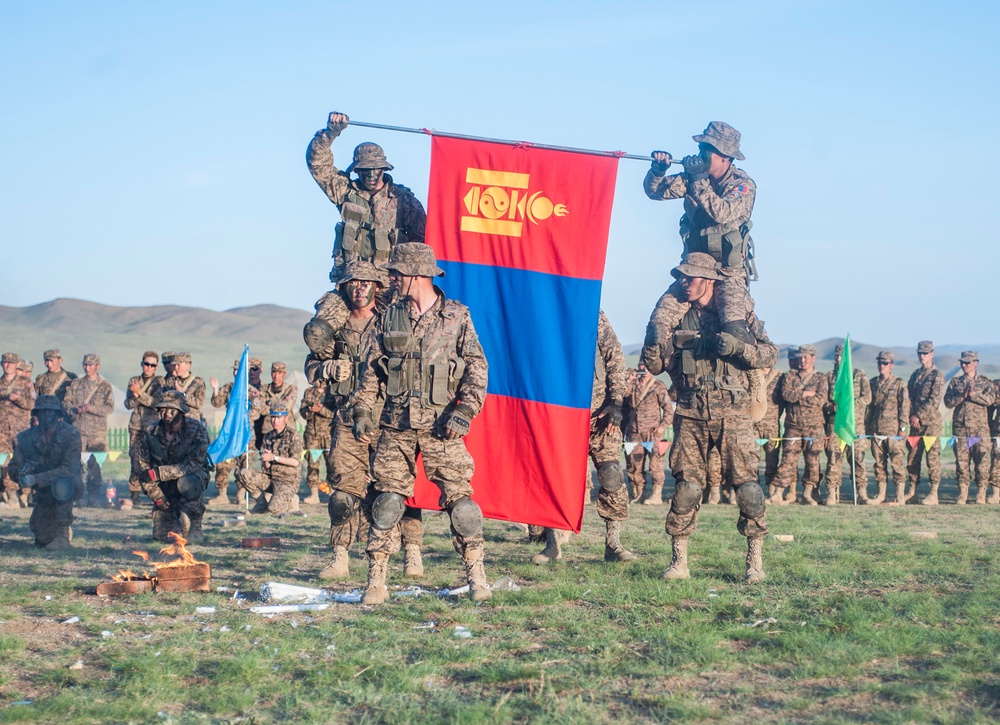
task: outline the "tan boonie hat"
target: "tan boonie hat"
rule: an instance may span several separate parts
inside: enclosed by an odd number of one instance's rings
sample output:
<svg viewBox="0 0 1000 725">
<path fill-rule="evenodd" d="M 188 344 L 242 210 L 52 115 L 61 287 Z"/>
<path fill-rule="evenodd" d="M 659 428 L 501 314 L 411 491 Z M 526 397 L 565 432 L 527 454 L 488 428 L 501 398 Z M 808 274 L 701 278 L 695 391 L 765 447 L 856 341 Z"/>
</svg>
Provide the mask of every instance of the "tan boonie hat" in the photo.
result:
<svg viewBox="0 0 1000 725">
<path fill-rule="evenodd" d="M 934 352 L 934 346 L 932 341 L 926 340 L 918 343 L 916 349 L 917 353 L 930 353 Z"/>
<path fill-rule="evenodd" d="M 394 167 L 388 163 L 384 151 L 381 146 L 372 142 L 365 142 L 357 146 L 354 152 L 353 163 L 345 170 L 349 173 L 355 170 L 378 169 L 392 170 Z"/>
<path fill-rule="evenodd" d="M 877 362 L 881 362 L 894 363 L 894 352 L 887 350 L 883 350 L 878 353 L 877 358 Z"/>
<path fill-rule="evenodd" d="M 404 276 L 410 276 L 431 277 L 444 276 L 445 272 L 437 265 L 433 249 L 428 244 L 421 242 L 408 242 L 396 244 L 391 259 L 385 266 L 385 270 L 393 270 Z"/>
<path fill-rule="evenodd" d="M 61 359 L 61 353 L 59 349 L 52 349 L 46 350 L 43 354 L 43 360 Z"/>
<path fill-rule="evenodd" d="M 725 122 L 714 121 L 709 123 L 703 134 L 692 137 L 695 142 L 709 144 L 724 155 L 740 160 L 746 159 L 739 149 L 741 134 L 734 128 Z"/>
<path fill-rule="evenodd" d="M 92 353 L 87 353 L 83 357 L 82 365 L 101 365 L 101 360 L 99 355 Z"/>
<path fill-rule="evenodd" d="M 973 350 L 962 351 L 959 362 L 975 362 L 979 360 L 978 352 Z"/>
<path fill-rule="evenodd" d="M 690 252 L 683 258 L 681 263 L 670 272 L 675 279 L 679 279 L 683 275 L 691 277 L 718 280 L 722 280 L 723 276 L 719 270 L 719 266 L 715 259 L 709 254 L 700 252 Z"/>
<path fill-rule="evenodd" d="M 355 260 L 346 265 L 343 276 L 336 284 L 341 285 L 353 280 L 364 281 L 372 281 L 386 287 L 388 282 L 387 276 L 384 270 L 375 266 L 373 263 L 363 260 Z"/>
<path fill-rule="evenodd" d="M 183 413 L 188 413 L 190 409 L 186 401 L 186 396 L 183 392 L 175 390 L 166 390 L 161 393 L 159 400 L 157 400 L 154 406 L 156 409 L 171 408 L 178 410 Z"/>
<path fill-rule="evenodd" d="M 271 368 L 271 372 L 286 372 L 287 368 L 286 363 L 278 361 L 272 363 Z"/>
<path fill-rule="evenodd" d="M 8 353 L 3 353 L 2 358 L 0 358 L 0 364 L 15 363 L 19 362 L 20 359 L 18 354 L 10 352 L 6 352 Z"/>
<path fill-rule="evenodd" d="M 172 363 L 192 363 L 192 357 L 190 352 L 176 352 L 172 359 Z"/>
</svg>

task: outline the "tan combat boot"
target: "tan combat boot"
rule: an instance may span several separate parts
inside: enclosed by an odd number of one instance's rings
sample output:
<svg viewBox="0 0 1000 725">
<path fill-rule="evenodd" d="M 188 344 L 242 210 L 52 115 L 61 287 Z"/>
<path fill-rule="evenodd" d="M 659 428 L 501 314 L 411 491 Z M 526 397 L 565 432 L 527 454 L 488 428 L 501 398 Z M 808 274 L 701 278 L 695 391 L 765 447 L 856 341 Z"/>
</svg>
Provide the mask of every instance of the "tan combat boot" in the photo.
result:
<svg viewBox="0 0 1000 725">
<path fill-rule="evenodd" d="M 56 537 L 44 547 L 47 550 L 63 550 L 72 548 L 72 532 L 71 527 L 61 527 L 58 531 Z"/>
<path fill-rule="evenodd" d="M 225 482 L 216 480 L 216 484 L 218 493 L 215 497 L 205 502 L 207 506 L 229 505 L 229 500 L 227 495 L 228 483 L 228 478 Z"/>
<path fill-rule="evenodd" d="M 745 582 L 749 584 L 759 583 L 765 581 L 766 577 L 763 568 L 762 560 L 763 540 L 762 536 L 747 538 L 748 548 L 746 559 L 746 565 Z"/>
<path fill-rule="evenodd" d="M 960 484 L 958 487 L 959 492 L 958 497 L 956 501 L 956 505 L 965 505 L 967 502 L 969 488 L 969 484 Z"/>
<path fill-rule="evenodd" d="M 319 580 L 342 580 L 349 578 L 349 558 L 347 549 L 342 546 L 335 546 L 333 559 L 318 575 Z"/>
<path fill-rule="evenodd" d="M 906 489 L 903 498 L 902 503 L 907 504 L 916 498 L 918 481 L 908 480 L 906 485 Z"/>
<path fill-rule="evenodd" d="M 189 523 L 189 531 L 185 538 L 187 539 L 188 543 L 196 544 L 200 544 L 204 543 L 204 534 L 202 524 L 202 518 L 201 515 L 190 518 Z"/>
<path fill-rule="evenodd" d="M 939 484 L 931 484 L 929 492 L 920 502 L 921 505 L 939 505 L 938 496 L 938 492 Z"/>
<path fill-rule="evenodd" d="M 877 505 L 882 503 L 885 499 L 887 487 L 887 481 L 877 482 L 878 487 L 876 496 L 863 499 L 862 502 L 867 505 Z"/>
<path fill-rule="evenodd" d="M 986 500 L 986 504 L 993 505 L 1000 504 L 1000 485 L 990 485 L 989 490 L 988 496 Z"/>
<path fill-rule="evenodd" d="M 642 505 L 655 506 L 663 505 L 662 492 L 663 484 L 652 484 L 650 491 L 644 500 L 641 501 Z"/>
<path fill-rule="evenodd" d="M 404 548 L 404 575 L 408 577 L 422 577 L 424 573 L 421 554 L 419 546 L 414 544 L 406 544 Z"/>
<path fill-rule="evenodd" d="M 380 605 L 385 603 L 389 596 L 386 581 L 389 555 L 382 552 L 368 553 L 369 565 L 367 586 L 362 599 L 362 604 L 373 605 Z"/>
<path fill-rule="evenodd" d="M 977 490 L 976 494 L 975 503 L 979 505 L 986 505 L 986 485 L 982 484 L 977 484 Z"/>
<path fill-rule="evenodd" d="M 672 560 L 668 569 L 661 574 L 661 579 L 667 580 L 684 579 L 688 579 L 690 576 L 688 565 L 688 537 L 672 537 L 671 541 L 672 547 Z"/>
<path fill-rule="evenodd" d="M 309 485 L 310 492 L 309 496 L 301 500 L 303 504 L 312 505 L 316 505 L 320 504 L 318 484 L 316 485 Z"/>
<path fill-rule="evenodd" d="M 720 503 L 721 499 L 721 486 L 713 486 L 709 488 L 706 504 L 711 505 L 715 505 Z"/>
<path fill-rule="evenodd" d="M 816 506 L 818 503 L 814 495 L 815 486 L 807 484 L 803 486 L 803 493 L 801 502 L 803 505 Z"/>
<path fill-rule="evenodd" d="M 470 599 L 474 602 L 484 601 L 491 598 L 492 594 L 485 575 L 482 549 L 468 550 L 463 558 L 468 582 Z"/>
<path fill-rule="evenodd" d="M 836 505 L 840 503 L 840 485 L 832 484 L 828 482 L 827 485 L 827 496 L 822 502 L 822 504 L 827 506 Z"/>
<path fill-rule="evenodd" d="M 532 557 L 531 563 L 539 565 L 547 564 L 562 558 L 561 544 L 569 538 L 564 539 L 562 531 L 549 528 L 545 530 L 545 548 L 538 554 Z"/>
<path fill-rule="evenodd" d="M 621 522 L 617 521 L 606 521 L 606 544 L 604 554 L 604 560 L 607 562 L 625 562 L 635 559 L 634 555 L 623 547 L 620 541 L 620 532 Z"/>
</svg>

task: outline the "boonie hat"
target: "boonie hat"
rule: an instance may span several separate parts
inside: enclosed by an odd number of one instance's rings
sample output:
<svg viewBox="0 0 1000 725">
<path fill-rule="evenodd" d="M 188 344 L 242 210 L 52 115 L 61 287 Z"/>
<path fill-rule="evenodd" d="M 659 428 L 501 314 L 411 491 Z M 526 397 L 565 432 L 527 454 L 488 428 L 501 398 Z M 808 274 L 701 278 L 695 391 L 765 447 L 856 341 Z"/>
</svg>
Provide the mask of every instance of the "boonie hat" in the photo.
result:
<svg viewBox="0 0 1000 725">
<path fill-rule="evenodd" d="M 725 122 L 715 121 L 709 123 L 703 134 L 692 136 L 693 140 L 698 143 L 708 143 L 724 155 L 740 160 L 745 160 L 745 157 L 739 149 L 741 134 L 734 128 Z"/>
</svg>

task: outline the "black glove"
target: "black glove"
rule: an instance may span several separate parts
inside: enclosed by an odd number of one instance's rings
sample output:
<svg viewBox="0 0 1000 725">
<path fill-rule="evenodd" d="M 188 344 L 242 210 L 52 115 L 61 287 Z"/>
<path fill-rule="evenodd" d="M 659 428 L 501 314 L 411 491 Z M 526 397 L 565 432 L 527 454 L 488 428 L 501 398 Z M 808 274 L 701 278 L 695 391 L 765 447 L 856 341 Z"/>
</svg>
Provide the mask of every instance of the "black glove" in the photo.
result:
<svg viewBox="0 0 1000 725">
<path fill-rule="evenodd" d="M 375 426 L 371 410 L 359 407 L 355 407 L 353 414 L 354 423 L 352 431 L 354 436 L 358 441 L 368 437 L 375 431 Z"/>
<path fill-rule="evenodd" d="M 742 354 L 745 348 L 745 344 L 732 335 L 723 332 L 718 334 L 715 339 L 716 350 L 718 354 L 723 357 L 729 357 Z"/>
<path fill-rule="evenodd" d="M 666 174 L 670 164 L 668 163 L 661 163 L 655 159 L 655 154 L 664 152 L 654 151 L 650 155 L 654 157 L 651 165 L 651 169 L 654 175 L 660 177 L 664 176 Z"/>
<path fill-rule="evenodd" d="M 467 435 L 471 427 L 471 421 L 474 416 L 474 413 L 470 406 L 463 403 L 458 403 L 452 410 L 443 417 L 441 424 L 441 433 L 443 437 L 450 439 L 459 439 Z"/>
<path fill-rule="evenodd" d="M 620 427 L 623 419 L 622 409 L 623 401 L 613 400 L 605 406 L 599 411 L 597 416 L 599 421 L 601 421 L 603 426 L 607 428 L 615 428 Z"/>
<path fill-rule="evenodd" d="M 35 486 L 35 481 L 36 477 L 35 474 L 24 474 L 20 476 L 20 485 L 24 488 L 30 488 Z"/>
<path fill-rule="evenodd" d="M 697 155 L 685 156 L 682 162 L 684 167 L 685 174 L 689 182 L 697 181 L 708 177 L 708 166 L 702 157 Z"/>
</svg>

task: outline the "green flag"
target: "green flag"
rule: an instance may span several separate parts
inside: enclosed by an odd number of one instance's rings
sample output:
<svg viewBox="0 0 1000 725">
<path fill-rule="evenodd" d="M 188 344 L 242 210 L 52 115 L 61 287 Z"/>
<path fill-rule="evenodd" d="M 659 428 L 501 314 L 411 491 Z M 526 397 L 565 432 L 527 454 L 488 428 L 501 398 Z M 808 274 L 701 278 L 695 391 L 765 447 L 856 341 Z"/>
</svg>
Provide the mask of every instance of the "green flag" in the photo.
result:
<svg viewBox="0 0 1000 725">
<path fill-rule="evenodd" d="M 849 334 L 845 340 L 843 353 L 840 365 L 837 371 L 834 387 L 833 400 L 836 406 L 836 412 L 834 426 L 834 433 L 848 445 L 853 445 L 856 435 L 853 372 L 850 338 Z"/>
</svg>

